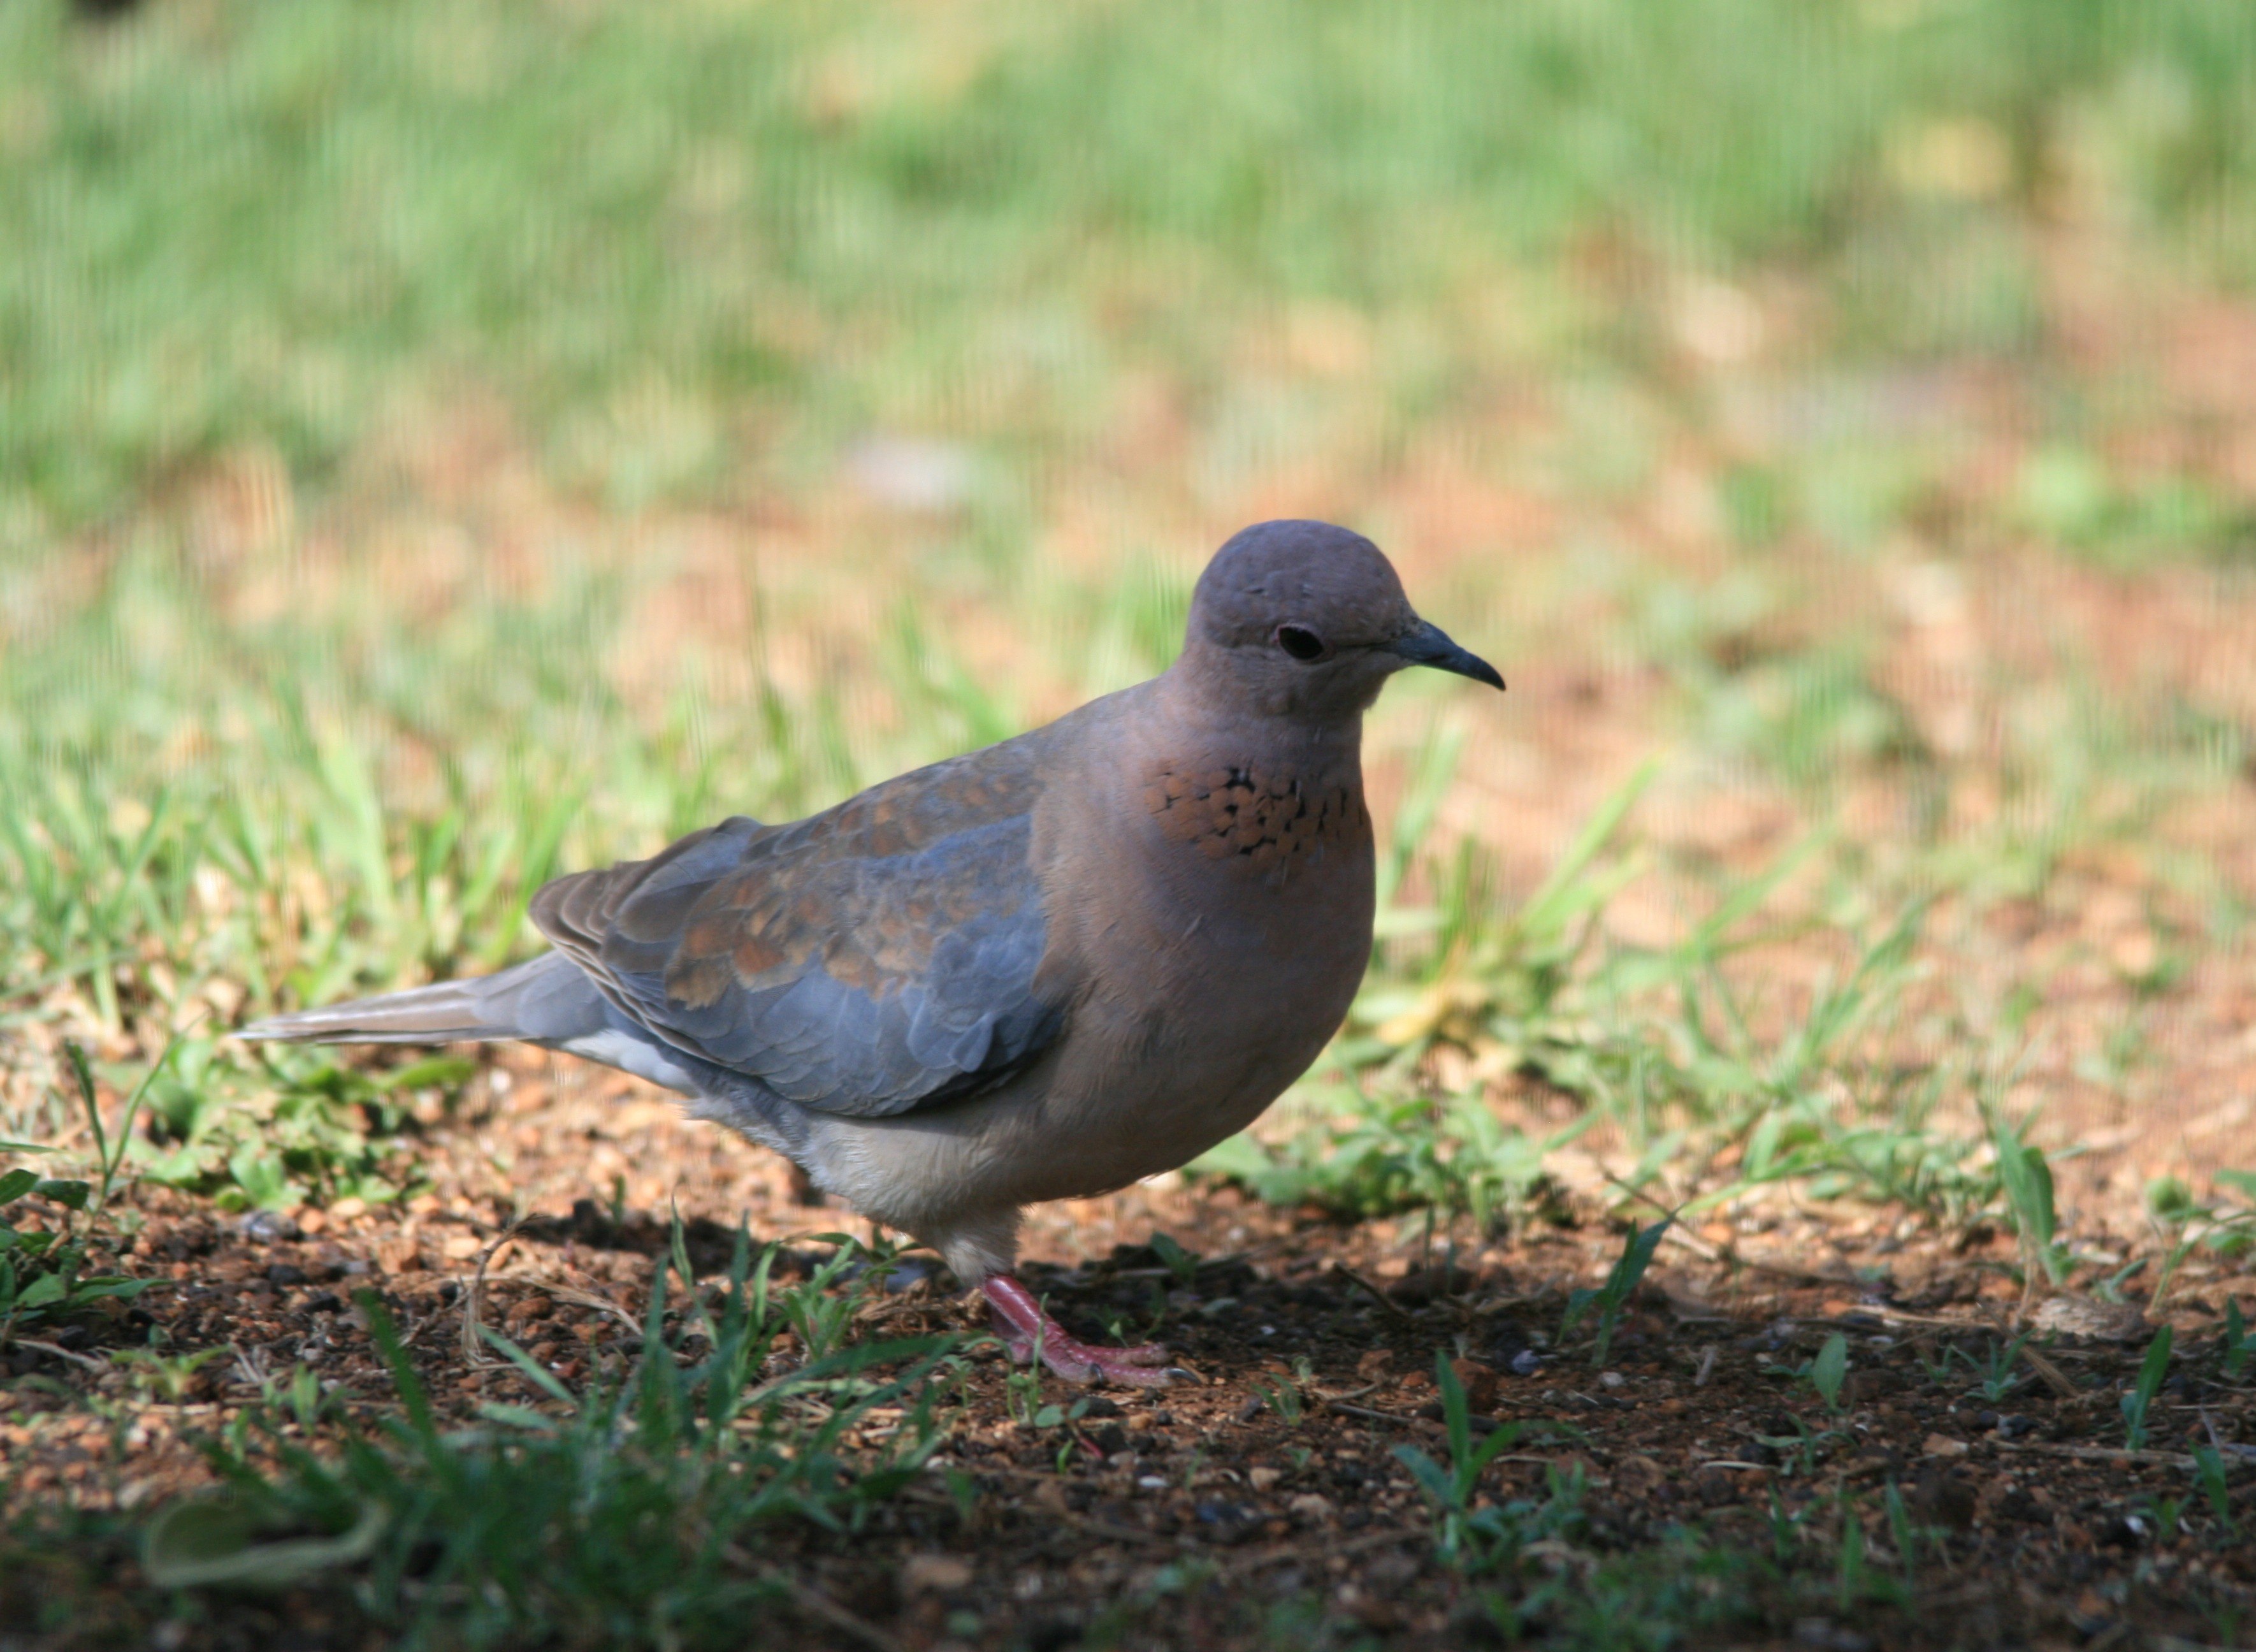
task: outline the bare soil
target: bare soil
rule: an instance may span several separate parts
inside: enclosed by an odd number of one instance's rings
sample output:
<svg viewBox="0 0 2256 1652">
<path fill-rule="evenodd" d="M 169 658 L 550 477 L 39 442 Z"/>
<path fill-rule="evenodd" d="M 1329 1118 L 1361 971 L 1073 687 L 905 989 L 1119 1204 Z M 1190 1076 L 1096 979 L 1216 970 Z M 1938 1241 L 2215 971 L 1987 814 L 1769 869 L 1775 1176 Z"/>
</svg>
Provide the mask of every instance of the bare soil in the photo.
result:
<svg viewBox="0 0 2256 1652">
<path fill-rule="evenodd" d="M 2009 1276 L 2010 1239 L 1925 1232 L 1886 1211 L 1828 1210 L 1688 1222 L 1663 1249 L 1619 1327 L 1606 1368 L 1591 1369 L 1584 1338 L 1554 1348 L 1567 1290 L 1601 1279 L 1620 1235 L 1543 1218 L 1493 1244 L 1408 1218 L 1351 1226 L 1252 1204 L 1230 1190 L 1164 1184 L 1040 1215 L 1028 1274 L 1072 1329 L 1097 1336 L 1113 1316 L 1140 1327 L 1163 1303 L 1161 1336 L 1202 1380 L 1154 1394 L 1109 1391 L 1070 1428 L 1033 1430 L 1011 1420 L 999 1350 L 979 1353 L 970 1403 L 941 1458 L 978 1487 L 968 1512 L 934 1473 L 857 1537 L 785 1533 L 767 1554 L 799 1590 L 748 1645 L 953 1647 L 1260 1647 L 1268 1602 L 1310 1594 L 1381 1646 L 1441 1648 L 1497 1641 L 1474 1588 L 1435 1560 L 1431 1510 L 1393 1452 L 1406 1444 L 1446 1458 L 1434 1361 L 1453 1359 L 1480 1419 L 1555 1424 L 1491 1469 L 1484 1496 L 1539 1495 L 1557 1470 L 1587 1475 L 1589 1535 L 1545 1564 L 1583 1567 L 1681 1524 L 1767 1553 L 1776 1513 L 1837 1523 L 1844 1491 L 1874 1547 L 1886 1547 L 1885 1486 L 1939 1534 L 1910 1605 L 1842 1612 L 1785 1603 L 1753 1641 L 1839 1648 L 2217 1644 L 2220 1605 L 2256 1623 L 2256 1550 L 2222 1544 L 2190 1475 L 2189 1447 L 2214 1442 L 2235 1466 L 2234 1516 L 2255 1521 L 2256 1389 L 2222 1378 L 2214 1335 L 2226 1295 L 2256 1295 L 2256 1280 L 2190 1262 L 2159 1315 L 2067 1298 L 2049 1319 L 2108 1334 L 2055 1337 L 2003 1401 L 1980 1401 L 1964 1365 L 1943 1385 L 1927 1373 L 1954 1341 L 1978 1359 L 2031 1304 Z M 518 1373 L 469 1362 L 463 1328 L 481 1261 L 480 1312 L 570 1383 L 624 1368 L 668 1227 L 661 1190 L 676 1200 L 699 1270 L 724 1268 L 738 1213 L 806 1267 L 845 1215 L 798 1204 L 780 1162 L 674 1112 L 631 1082 L 512 1053 L 414 1144 L 436 1184 L 403 1207 L 236 1218 L 154 1189 L 133 1196 L 145 1223 L 123 1265 L 160 1282 L 109 1321 L 17 1350 L 0 1400 L 0 1437 L 17 1501 L 148 1508 L 210 1479 L 194 1446 L 256 1397 L 257 1375 L 310 1364 L 363 1420 L 397 1408 L 350 1293 L 380 1291 L 445 1415 L 532 1394 Z M 232 1648 L 383 1644 L 341 1595 L 212 1598 L 201 1621 L 174 1624 L 123 1553 L 18 1556 L 0 1572 L 1 1644 L 11 1651 L 144 1643 Z M 224 1346 L 177 1403 L 131 1403 L 103 1347 L 143 1343 L 153 1322 L 182 1350 Z M 980 1329 L 977 1306 L 944 1277 L 914 1269 L 859 1327 L 866 1336 Z M 2118 1404 L 2158 1321 L 2174 1325 L 2181 1352 L 2144 1451 L 2126 1451 Z M 1853 1351 L 1842 1414 L 1787 1374 L 1837 1329 Z M 1140 1241 L 1156 1225 L 1207 1259 L 1187 1288 Z M 1307 1411 L 1291 1423 L 1260 1397 L 1305 1359 Z M 64 1626 L 25 1632 L 56 1594 L 85 1603 Z M 2174 1500 L 2184 1523 L 2168 1534 L 2157 1507 Z"/>
</svg>

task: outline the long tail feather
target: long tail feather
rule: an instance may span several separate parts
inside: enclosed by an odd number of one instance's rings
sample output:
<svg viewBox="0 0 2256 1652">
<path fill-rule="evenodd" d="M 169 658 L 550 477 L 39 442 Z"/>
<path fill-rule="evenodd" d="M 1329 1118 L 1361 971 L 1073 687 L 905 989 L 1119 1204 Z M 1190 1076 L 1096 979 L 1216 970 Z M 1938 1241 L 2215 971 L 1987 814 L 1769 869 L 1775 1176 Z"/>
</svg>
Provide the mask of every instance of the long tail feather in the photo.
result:
<svg viewBox="0 0 2256 1652">
<path fill-rule="evenodd" d="M 267 1041 L 433 1043 L 517 1036 L 512 1029 L 497 1027 L 483 1019 L 468 982 L 445 982 L 421 988 L 271 1017 L 244 1026 L 237 1035 L 245 1040 Z"/>
<path fill-rule="evenodd" d="M 425 1044 L 492 1040 L 566 1038 L 598 1031 L 605 1025 L 602 999 L 577 966 L 561 954 L 549 953 L 494 976 L 438 983 L 425 987 L 265 1018 L 243 1027 L 236 1035 L 246 1041 L 337 1043 L 345 1042 Z"/>
</svg>

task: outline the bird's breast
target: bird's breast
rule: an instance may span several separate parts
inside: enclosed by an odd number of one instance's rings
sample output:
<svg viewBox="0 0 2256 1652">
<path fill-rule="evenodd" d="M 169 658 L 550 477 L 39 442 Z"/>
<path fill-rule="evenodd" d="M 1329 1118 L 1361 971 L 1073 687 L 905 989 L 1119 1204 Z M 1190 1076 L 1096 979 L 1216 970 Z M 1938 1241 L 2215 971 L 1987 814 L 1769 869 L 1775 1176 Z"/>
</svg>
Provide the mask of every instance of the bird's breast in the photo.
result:
<svg viewBox="0 0 2256 1652">
<path fill-rule="evenodd" d="M 1138 964 L 1131 972 L 1138 999 L 1174 1034 L 1215 1055 L 1217 1042 L 1250 1053 L 1273 1044 L 1305 1060 L 1337 1024 L 1361 978 L 1371 944 L 1373 869 L 1369 815 L 1355 770 L 1316 772 L 1242 759 L 1154 763 L 1141 775 L 1142 822 L 1111 847 L 1112 884 L 1129 909 L 1109 914 L 1113 935 L 1141 933 Z"/>
<path fill-rule="evenodd" d="M 1231 865 L 1282 884 L 1324 857 L 1345 855 L 1370 843 L 1371 822 L 1358 781 L 1352 776 L 1315 778 L 1248 761 L 1227 764 L 1158 764 L 1146 777 L 1141 801 L 1167 841 L 1211 861 Z"/>
</svg>

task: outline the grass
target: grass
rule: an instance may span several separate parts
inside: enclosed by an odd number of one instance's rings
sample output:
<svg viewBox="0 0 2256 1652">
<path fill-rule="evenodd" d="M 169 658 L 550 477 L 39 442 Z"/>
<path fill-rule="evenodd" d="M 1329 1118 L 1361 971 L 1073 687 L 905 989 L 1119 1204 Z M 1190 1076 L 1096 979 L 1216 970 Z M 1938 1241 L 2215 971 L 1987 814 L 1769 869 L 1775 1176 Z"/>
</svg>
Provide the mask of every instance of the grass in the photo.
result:
<svg viewBox="0 0 2256 1652">
<path fill-rule="evenodd" d="M 159 1077 L 166 1063 L 160 1060 L 128 1098 L 113 1141 L 104 1127 L 93 1077 L 82 1050 L 74 1044 L 65 1046 L 95 1150 L 95 1182 L 43 1177 L 33 1169 L 19 1167 L 0 1175 L 0 1211 L 36 1199 L 46 1219 L 18 1225 L 0 1218 L 0 1346 L 30 1331 L 67 1322 L 100 1303 L 130 1299 L 146 1288 L 147 1281 L 110 1273 L 88 1272 L 100 1253 L 115 1247 L 117 1236 L 104 1222 L 128 1148 L 135 1119 L 152 1082 Z M 4 1142 L 0 1149 L 13 1154 L 45 1152 L 38 1144 Z"/>
<path fill-rule="evenodd" d="M 742 1231 L 726 1277 L 701 1282 L 681 1273 L 680 1229 L 655 1272 L 639 1357 L 624 1375 L 575 1392 L 490 1326 L 483 1338 L 523 1380 L 529 1401 L 490 1400 L 469 1426 L 446 1430 L 378 1295 L 363 1292 L 360 1306 L 395 1386 L 398 1411 L 369 1429 L 349 1418 L 316 1434 L 328 1398 L 303 1367 L 203 1443 L 218 1488 L 166 1507 L 139 1535 L 139 1568 L 154 1590 L 309 1591 L 409 1646 L 481 1647 L 551 1642 L 686 1648 L 741 1643 L 745 1613 L 786 1605 L 836 1620 L 842 1612 L 772 1559 L 779 1535 L 796 1528 L 852 1534 L 914 1479 L 944 1435 L 955 1345 L 947 1338 L 842 1345 L 814 1328 L 864 1308 L 878 1273 L 860 1267 L 850 1240 L 814 1276 L 786 1285 L 770 1282 L 778 1247 L 755 1252 Z M 796 1332 L 807 1357 L 763 1380 L 779 1338 Z"/>
<path fill-rule="evenodd" d="M 1502 1637 L 1565 1648 L 1633 1648 L 1658 1652 L 1712 1633 L 1784 1629 L 1829 1607 L 1842 1613 L 1911 1605 L 1923 1536 L 1893 1481 L 1885 1488 L 1887 1543 L 1873 1545 L 1847 1486 L 1790 1516 L 1773 1505 L 1772 1553 L 1714 1537 L 1692 1523 L 1677 1524 L 1630 1545 L 1605 1530 L 1581 1467 L 1549 1467 L 1542 1496 L 1498 1500 L 1481 1491 L 1483 1469 L 1523 1441 L 1524 1424 L 1498 1427 L 1475 1441 L 1465 1394 L 1445 1359 L 1436 1369 L 1449 1447 L 1447 1468 L 1411 1445 L 1396 1449 L 1435 1511 L 1436 1553 L 1471 1584 L 1473 1599 Z"/>
<path fill-rule="evenodd" d="M 1484 1234 L 1598 1205 L 1633 1239 L 1782 1196 L 2020 1233 L 2029 1280 L 2101 1287 L 2055 1119 L 2096 1097 L 2127 1114 L 2187 1073 L 2167 1019 L 2249 933 L 2243 787 L 2256 711 L 2231 672 L 2256 526 L 2237 450 L 2250 410 L 2195 371 L 2256 276 L 2256 13 L 2221 0 L 1904 0 L 1386 5 L 765 7 L 152 0 L 111 24 L 29 0 L 0 18 L 0 1134 L 66 1154 L 0 1175 L 0 1339 L 36 1333 L 107 1289 L 108 1189 L 137 1178 L 228 1214 L 413 1197 L 419 1121 L 443 1118 L 471 1070 L 457 1061 L 253 1057 L 222 1035 L 250 1013 L 498 966 L 530 948 L 525 901 L 552 872 L 648 850 L 726 811 L 786 818 L 1161 668 L 1176 648 L 1200 551 L 1251 516 L 1303 511 L 1352 519 L 1398 552 L 1421 606 L 1507 663 L 1503 706 L 1406 681 L 1372 720 L 1382 907 L 1370 980 L 1324 1063 L 1263 1126 L 1197 1166 L 1277 1204 Z M 403 1413 L 332 1459 L 306 1454 L 286 1398 L 220 1453 L 237 1500 L 179 1518 L 204 1564 L 369 1568 L 374 1618 L 443 1637 L 710 1634 L 776 1580 L 717 1548 L 658 1547 L 570 1592 L 554 1580 L 653 1508 L 709 1531 L 864 1518 L 928 1437 L 850 1469 L 805 1387 L 746 1394 L 733 1360 L 784 1322 L 828 1348 L 857 1289 L 843 1273 L 763 1304 L 746 1281 L 651 1329 L 638 1375 L 450 1437 Z M 1715 1632 L 1819 1547 L 1797 1526 L 1785 1556 L 1743 1556 L 1688 1531 L 1549 1577 L 1499 1560 L 1498 1622 L 1570 1643 Z M 2159 1185 L 2159 1303 L 2182 1266 L 2241 1252 L 2248 1184 Z M 532 1497 L 594 1473 L 589 1514 L 505 1550 L 463 1490 Z M 1846 1603 L 1879 1563 L 1844 1503 L 1821 1568 Z M 1505 1525 L 1559 1537 L 1578 1516 L 1559 1486 Z M 1596 1292 L 1597 1359 L 1643 1260 Z M 155 1350 L 134 1371 L 152 1397 L 195 1374 Z M 1576 1154 L 1613 1179 L 1569 1193 L 1559 1167 Z M 1186 1284 L 1200 1260 L 1160 1234 L 1153 1245 Z M 2251 1346 L 2231 1303 L 2228 1372 Z M 2028 914 L 2045 947 L 1998 941 Z"/>
<path fill-rule="evenodd" d="M 1224 450 L 1258 448 L 1279 413 L 1230 382 L 1230 326 L 1273 298 L 1367 309 L 1386 342 L 1370 371 L 1398 418 L 1470 393 L 1465 333 L 1435 330 L 1492 268 L 1536 265 L 1593 234 L 1710 268 L 1787 258 L 1835 269 L 1868 348 L 2016 349 L 2032 335 L 2035 277 L 2005 214 L 2051 204 L 2062 172 L 2206 260 L 2245 272 L 2250 251 L 2251 25 L 2211 0 L 1807 9 L 1779 0 L 1429 9 L 1410 26 L 1381 4 L 1338 5 L 1310 28 L 1283 4 L 1035 13 L 1012 7 L 589 10 L 551 30 L 492 0 L 477 5 L 159 8 L 107 35 L 74 25 L 60 3 L 11 8 L 5 35 L 8 241 L 25 250 L 0 294 L 12 397 L 0 449 L 18 519 L 98 520 L 170 468 L 246 441 L 271 445 L 293 475 L 346 470 L 375 420 L 475 383 L 499 389 L 561 472 L 612 505 L 744 495 L 875 423 L 1037 445 L 1101 422 L 1115 371 L 1157 355 L 1183 358 L 1205 397 L 1236 406 Z M 2174 542 L 2217 513 L 2196 480 L 2129 491 L 2071 436 L 2026 478 L 2027 509 L 2107 546 L 2145 522 Z M 1490 349 L 1618 343 L 1638 323 L 1555 289 L 1513 308 Z M 1784 533 L 1805 507 L 1795 478 L 1747 467 L 1732 490 L 1738 533 L 1758 545 Z M 753 432 L 768 459 L 757 483 L 731 460 Z"/>
</svg>

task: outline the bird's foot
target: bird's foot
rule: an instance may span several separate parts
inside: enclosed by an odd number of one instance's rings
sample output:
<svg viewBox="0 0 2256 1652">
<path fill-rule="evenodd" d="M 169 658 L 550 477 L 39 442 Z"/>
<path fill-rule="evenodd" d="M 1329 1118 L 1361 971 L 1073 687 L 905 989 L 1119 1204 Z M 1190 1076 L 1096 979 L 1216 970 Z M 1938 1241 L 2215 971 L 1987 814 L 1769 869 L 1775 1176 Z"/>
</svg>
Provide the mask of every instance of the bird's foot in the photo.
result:
<svg viewBox="0 0 2256 1652">
<path fill-rule="evenodd" d="M 1029 1364 L 1038 1356 L 1058 1376 L 1075 1383 L 1109 1382 L 1121 1386 L 1158 1387 L 1190 1376 L 1191 1373 L 1168 1366 L 1167 1350 L 1157 1343 L 1123 1348 L 1094 1346 L 1069 1336 L 1014 1275 L 991 1275 L 980 1287 L 990 1305 L 991 1316 L 1014 1363 Z"/>
</svg>

